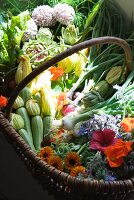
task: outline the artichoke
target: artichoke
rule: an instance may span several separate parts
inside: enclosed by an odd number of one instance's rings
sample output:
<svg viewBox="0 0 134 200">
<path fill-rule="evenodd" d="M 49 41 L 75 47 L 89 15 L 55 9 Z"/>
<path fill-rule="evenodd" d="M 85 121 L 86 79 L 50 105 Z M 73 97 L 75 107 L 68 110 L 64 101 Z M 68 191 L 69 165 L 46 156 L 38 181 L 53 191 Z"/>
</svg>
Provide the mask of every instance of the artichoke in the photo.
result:
<svg viewBox="0 0 134 200">
<path fill-rule="evenodd" d="M 53 40 L 52 39 L 52 34 L 49 28 L 45 28 L 41 27 L 38 32 L 36 36 L 37 40 L 42 43 L 43 43 L 47 46 L 51 44 Z"/>
<path fill-rule="evenodd" d="M 91 91 L 90 91 L 84 95 L 83 99 L 82 100 L 83 103 L 85 107 L 87 107 L 95 105 L 100 102 L 104 101 L 104 100 L 97 91 L 93 90 Z"/>
<path fill-rule="evenodd" d="M 74 25 L 70 24 L 65 28 L 66 27 L 62 27 L 61 31 L 62 37 L 65 43 L 71 45 L 75 44 L 80 38 L 78 35 L 79 35 L 79 30 L 77 26 L 77 29 Z"/>
</svg>

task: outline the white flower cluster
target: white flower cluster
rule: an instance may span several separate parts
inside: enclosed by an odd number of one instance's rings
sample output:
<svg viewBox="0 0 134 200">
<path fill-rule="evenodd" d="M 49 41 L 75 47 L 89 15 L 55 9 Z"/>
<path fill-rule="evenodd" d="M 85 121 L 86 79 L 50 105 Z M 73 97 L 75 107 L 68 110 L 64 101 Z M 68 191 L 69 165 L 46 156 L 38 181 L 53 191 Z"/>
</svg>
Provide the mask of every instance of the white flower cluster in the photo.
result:
<svg viewBox="0 0 134 200">
<path fill-rule="evenodd" d="M 39 6 L 33 10 L 32 17 L 35 22 L 38 26 L 45 27 L 53 26 L 56 22 L 56 21 L 53 15 L 54 13 L 53 7 L 52 9 L 51 7 L 47 5 L 42 5 L 44 6 Z"/>
<path fill-rule="evenodd" d="M 58 3 L 58 4 L 54 6 L 54 8 L 49 7 L 51 6 L 45 5 L 39 6 L 33 10 L 32 17 L 36 24 L 41 27 L 50 27 L 54 25 L 57 21 L 64 25 L 68 25 L 69 24 L 73 21 L 75 14 L 75 12 L 72 6 L 68 6 L 70 5 L 63 3 L 65 4 Z"/>
<path fill-rule="evenodd" d="M 32 18 L 27 22 L 27 28 L 25 32 L 24 33 L 23 38 L 22 36 L 22 41 L 26 41 L 30 39 L 34 39 L 37 33 L 37 31 L 38 29 L 36 24 Z"/>
<path fill-rule="evenodd" d="M 70 5 L 63 3 L 65 4 L 58 3 L 60 4 L 55 5 L 54 10 L 54 15 L 57 21 L 64 25 L 70 25 L 68 24 L 74 20 L 75 12 L 72 6 L 68 6 Z"/>
</svg>

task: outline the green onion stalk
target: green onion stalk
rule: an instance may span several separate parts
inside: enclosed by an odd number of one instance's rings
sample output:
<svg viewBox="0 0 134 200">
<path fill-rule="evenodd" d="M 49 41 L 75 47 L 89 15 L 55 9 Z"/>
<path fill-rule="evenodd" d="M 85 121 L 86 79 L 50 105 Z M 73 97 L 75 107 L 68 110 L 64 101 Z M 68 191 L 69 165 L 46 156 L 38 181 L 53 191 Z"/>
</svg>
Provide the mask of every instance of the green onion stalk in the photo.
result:
<svg viewBox="0 0 134 200">
<path fill-rule="evenodd" d="M 73 129 L 77 123 L 88 120 L 89 119 L 95 114 L 100 114 L 105 113 L 113 115 L 118 115 L 118 114 L 122 116 L 122 118 L 128 115 L 133 116 L 134 114 L 134 98 L 132 97 L 134 93 L 134 81 L 133 83 L 134 77 L 134 69 L 129 75 L 127 79 L 123 85 L 122 86 L 118 86 L 120 87 L 114 95 L 109 99 L 103 102 L 99 103 L 94 106 L 88 108 L 81 111 L 76 112 L 66 116 L 61 119 L 59 124 L 60 124 L 61 127 L 66 130 L 73 130 Z M 123 96 L 123 100 L 122 98 Z"/>
</svg>

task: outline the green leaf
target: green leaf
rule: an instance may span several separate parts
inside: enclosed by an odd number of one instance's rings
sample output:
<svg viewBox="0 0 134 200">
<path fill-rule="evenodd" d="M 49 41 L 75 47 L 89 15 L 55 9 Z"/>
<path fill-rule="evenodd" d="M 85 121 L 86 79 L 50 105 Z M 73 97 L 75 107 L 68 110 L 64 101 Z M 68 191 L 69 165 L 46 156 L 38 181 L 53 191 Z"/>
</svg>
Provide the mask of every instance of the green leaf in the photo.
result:
<svg viewBox="0 0 134 200">
<path fill-rule="evenodd" d="M 103 0 L 101 0 L 97 2 L 90 13 L 88 15 L 85 26 L 85 29 L 89 27 L 90 27 L 90 26 L 97 14 L 103 2 Z"/>
<path fill-rule="evenodd" d="M 10 64 L 10 66 L 16 65 L 15 64 L 19 54 L 20 48 L 20 46 L 21 40 L 27 25 L 27 22 L 30 18 L 29 12 L 27 11 L 21 13 L 17 16 L 11 16 L 11 18 L 10 20 L 7 14 L 7 19 L 5 24 L 5 22 L 1 24 L 0 29 L 0 42 L 1 40 L 0 47 L 1 52 L 0 55 L 0 60 L 1 64 Z"/>
<path fill-rule="evenodd" d="M 0 42 L 0 63 L 5 63 L 10 61 L 9 58 L 9 56 L 5 46 L 4 46 L 3 42 Z"/>
</svg>

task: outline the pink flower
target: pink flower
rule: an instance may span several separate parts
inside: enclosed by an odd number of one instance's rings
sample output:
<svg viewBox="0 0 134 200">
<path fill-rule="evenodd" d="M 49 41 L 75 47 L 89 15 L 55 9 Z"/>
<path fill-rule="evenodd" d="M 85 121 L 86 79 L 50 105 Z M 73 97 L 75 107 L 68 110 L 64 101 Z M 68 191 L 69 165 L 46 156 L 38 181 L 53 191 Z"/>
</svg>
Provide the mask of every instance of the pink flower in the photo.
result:
<svg viewBox="0 0 134 200">
<path fill-rule="evenodd" d="M 90 149 L 97 150 L 101 151 L 103 154 L 106 148 L 107 147 L 111 145 L 114 145 L 117 140 L 115 137 L 115 132 L 113 130 L 107 129 L 103 129 L 105 130 L 98 130 L 94 132 L 92 137 L 94 138 L 90 141 Z"/>
</svg>

